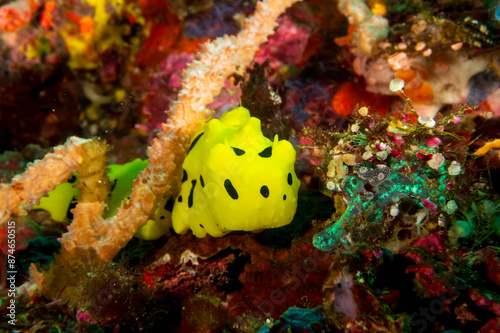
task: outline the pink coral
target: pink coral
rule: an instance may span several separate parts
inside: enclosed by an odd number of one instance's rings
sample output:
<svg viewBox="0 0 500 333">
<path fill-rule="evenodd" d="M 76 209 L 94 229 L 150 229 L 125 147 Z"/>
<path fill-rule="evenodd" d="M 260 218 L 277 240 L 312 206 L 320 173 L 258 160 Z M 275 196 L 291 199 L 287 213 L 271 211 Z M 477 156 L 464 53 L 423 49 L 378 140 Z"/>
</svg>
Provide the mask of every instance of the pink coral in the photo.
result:
<svg viewBox="0 0 500 333">
<path fill-rule="evenodd" d="M 429 148 L 435 148 L 439 146 L 441 142 L 441 140 L 439 138 L 435 137 L 428 137 L 426 141 Z"/>
<path fill-rule="evenodd" d="M 498 286 L 500 286 L 500 249 L 493 247 L 486 247 L 486 248 L 479 250 L 475 257 L 474 263 L 479 264 L 485 264 L 487 268 L 487 272 L 488 278 L 492 281 Z"/>
<path fill-rule="evenodd" d="M 14 31 L 26 24 L 30 21 L 33 15 L 37 10 L 41 4 L 41 0 L 18 0 L 7 4 L 0 7 L 0 30 L 5 31 Z"/>
<path fill-rule="evenodd" d="M 273 68 L 277 68 L 284 64 L 293 64 L 299 62 L 305 49 L 309 37 L 312 31 L 311 27 L 304 25 L 305 24 L 299 25 L 290 19 L 289 16 L 285 16 L 276 21 L 280 24 L 273 35 L 269 38 L 268 42 L 261 47 L 255 57 L 255 61 L 262 64 L 268 59 L 270 59 L 270 66 Z"/>
<path fill-rule="evenodd" d="M 148 70 L 143 80 L 148 91 L 148 95 L 144 101 L 144 105 L 142 111 L 144 119 L 144 124 L 137 124 L 136 127 L 142 130 L 149 132 L 155 129 L 161 129 L 161 125 L 165 120 L 165 112 L 175 99 L 177 92 L 181 87 L 181 73 L 186 68 L 187 64 L 194 59 L 194 55 L 189 53 L 172 53 L 159 65 L 157 71 Z"/>
<path fill-rule="evenodd" d="M 22 227 L 19 223 L 16 223 L 15 230 L 15 252 L 23 250 L 27 248 L 29 240 L 34 239 L 36 236 L 35 230 L 31 227 L 27 226 Z M 0 249 L 4 254 L 13 253 L 8 251 L 10 249 L 8 241 L 9 240 L 8 233 L 9 235 L 7 225 L 5 225 L 0 228 Z"/>
<path fill-rule="evenodd" d="M 148 287 L 156 289 L 156 293 L 168 293 L 169 295 L 184 299 L 195 294 L 199 290 L 208 284 L 223 286 L 224 282 L 223 276 L 228 269 L 229 265 L 234 262 L 235 256 L 232 254 L 218 256 L 216 259 L 205 260 L 187 251 L 182 254 L 190 253 L 186 257 L 191 257 L 190 259 L 181 261 L 180 263 L 163 263 L 164 259 L 161 258 L 144 271 L 143 280 Z"/>
<path fill-rule="evenodd" d="M 471 299 L 473 301 L 480 307 L 484 309 L 488 310 L 494 313 L 497 317 L 500 316 L 500 303 L 487 293 L 483 292 L 478 289 L 473 288 L 469 288 L 469 296 Z"/>
<path fill-rule="evenodd" d="M 189 292 L 190 288 L 203 284 L 203 274 L 191 277 L 189 272 L 194 269 L 203 271 L 212 265 L 223 265 L 226 257 L 230 262 L 232 257 L 222 255 L 226 249 L 230 248 L 233 253 L 239 253 L 243 256 L 249 256 L 252 264 L 245 266 L 238 278 L 242 285 L 242 289 L 230 293 L 227 297 L 227 305 L 231 314 L 238 317 L 244 313 L 251 313 L 256 317 L 263 317 L 269 315 L 276 319 L 290 307 L 303 304 L 303 296 L 308 295 L 307 304 L 314 307 L 323 304 L 323 291 L 319 288 L 327 279 L 332 260 L 332 255 L 318 250 L 313 247 L 311 241 L 312 231 L 293 241 L 290 248 L 278 249 L 262 244 L 254 234 L 231 234 L 223 238 L 206 237 L 202 239 L 197 239 L 191 234 L 170 237 L 166 245 L 156 255 L 162 258 L 169 258 L 168 265 L 159 265 L 158 270 L 145 274 L 146 282 L 150 283 L 159 277 L 163 277 L 159 281 L 172 290 L 180 293 Z M 197 265 L 182 259 L 187 257 L 194 258 L 219 258 L 205 261 L 197 259 Z M 219 269 L 214 269 L 214 276 L 218 276 Z M 188 267 L 193 265 L 192 270 Z"/>
</svg>

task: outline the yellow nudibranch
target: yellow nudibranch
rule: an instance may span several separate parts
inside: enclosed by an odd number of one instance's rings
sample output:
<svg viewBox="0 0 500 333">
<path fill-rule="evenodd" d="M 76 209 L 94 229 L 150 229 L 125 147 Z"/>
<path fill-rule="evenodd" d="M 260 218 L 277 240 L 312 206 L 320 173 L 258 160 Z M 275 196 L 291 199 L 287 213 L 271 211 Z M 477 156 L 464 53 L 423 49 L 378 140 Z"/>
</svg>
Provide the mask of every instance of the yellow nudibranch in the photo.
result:
<svg viewBox="0 0 500 333">
<path fill-rule="evenodd" d="M 291 222 L 296 212 L 298 191 L 300 184 L 294 170 L 294 165 L 296 152 L 290 142 L 284 140 L 278 141 L 277 134 L 273 142 L 262 135 L 260 119 L 250 116 L 250 112 L 242 106 L 226 113 L 219 119 L 211 119 L 203 129 L 194 135 L 184 162 L 181 191 L 177 198 L 162 198 L 155 213 L 155 218 L 137 231 L 136 236 L 148 240 L 156 239 L 169 232 L 172 225 L 176 233 L 185 234 L 190 228 L 194 235 L 201 238 L 208 234 L 214 237 L 220 237 L 232 231 L 257 231 L 284 226 Z M 133 180 L 148 162 L 137 159 L 123 165 L 111 165 L 108 175 L 114 184 L 105 217 L 112 216 L 123 199 L 131 194 Z M 49 211 L 54 219 L 64 220 L 71 199 L 78 194 L 69 182 L 60 185 L 45 198 L 38 207 Z M 61 198 L 70 198 L 63 203 Z"/>
<path fill-rule="evenodd" d="M 214 237 L 220 237 L 232 231 L 259 231 L 263 229 L 280 227 L 289 224 L 295 215 L 297 204 L 297 197 L 300 183 L 294 171 L 295 151 L 291 143 L 285 140 L 278 141 L 278 136 L 274 136 L 274 142 L 263 136 L 259 119 L 252 117 L 246 108 L 239 107 L 222 115 L 220 119 L 213 119 L 206 124 L 205 128 L 194 135 L 183 165 L 183 182 L 181 191 L 174 204 L 172 214 L 173 227 L 176 233 L 185 234 L 189 228 L 196 237 L 205 237 L 207 233 Z"/>
</svg>

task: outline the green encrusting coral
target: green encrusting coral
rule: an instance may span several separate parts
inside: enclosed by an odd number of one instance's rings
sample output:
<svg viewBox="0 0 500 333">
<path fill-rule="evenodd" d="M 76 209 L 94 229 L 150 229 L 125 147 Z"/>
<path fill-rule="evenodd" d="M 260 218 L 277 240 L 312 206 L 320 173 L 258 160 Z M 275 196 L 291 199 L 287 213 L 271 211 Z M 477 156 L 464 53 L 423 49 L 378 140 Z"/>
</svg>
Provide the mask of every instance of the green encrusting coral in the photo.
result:
<svg viewBox="0 0 500 333">
<path fill-rule="evenodd" d="M 387 166 L 379 167 L 367 162 L 363 162 L 355 166 L 354 170 L 355 174 L 345 177 L 342 185 L 342 189 L 348 202 L 346 210 L 340 219 L 328 228 L 315 235 L 313 242 L 314 246 L 324 251 L 331 251 L 342 245 L 349 247 L 349 243 L 347 235 L 350 229 L 355 229 L 356 217 L 363 215 L 364 219 L 367 224 L 380 224 L 382 229 L 383 223 L 384 211 L 388 205 L 395 204 L 401 201 L 402 198 L 412 198 L 418 206 L 420 204 L 417 199 L 429 197 L 430 191 L 435 196 L 438 192 L 428 190 L 421 175 L 414 175 L 413 181 L 399 172 L 391 169 Z M 400 163 L 401 168 L 405 163 Z"/>
<path fill-rule="evenodd" d="M 323 164 L 318 168 L 330 193 L 338 193 L 336 201 L 342 209 L 336 213 L 330 226 L 316 234 L 313 239 L 314 246 L 329 253 L 340 247 L 347 248 L 375 241 L 389 243 L 393 241 L 408 245 L 413 240 L 423 237 L 431 231 L 440 228 L 447 229 L 451 243 L 456 244 L 459 240 L 476 245 L 500 233 L 500 224 L 496 218 L 500 205 L 496 196 L 491 200 L 487 200 L 490 189 L 487 174 L 482 175 L 482 184 L 474 183 L 474 176 L 481 172 L 474 165 L 474 159 L 479 158 L 470 152 L 469 146 L 474 142 L 457 134 L 457 125 L 471 109 L 464 107 L 438 120 L 416 115 L 410 100 L 404 95 L 408 113 L 413 113 L 418 121 L 414 124 L 392 118 L 375 120 L 378 116 L 368 115 L 367 108 L 361 108 L 352 116 L 350 130 L 341 133 L 317 132 L 305 133 L 320 144 L 306 147 L 322 150 L 324 158 Z"/>
</svg>

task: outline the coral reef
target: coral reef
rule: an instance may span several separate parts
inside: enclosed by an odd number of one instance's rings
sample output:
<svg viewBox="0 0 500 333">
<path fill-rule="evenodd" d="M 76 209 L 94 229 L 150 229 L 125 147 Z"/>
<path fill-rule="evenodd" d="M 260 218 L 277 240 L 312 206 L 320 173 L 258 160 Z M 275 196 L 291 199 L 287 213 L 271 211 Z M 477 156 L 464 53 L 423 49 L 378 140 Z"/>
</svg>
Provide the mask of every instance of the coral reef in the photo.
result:
<svg viewBox="0 0 500 333">
<path fill-rule="evenodd" d="M 28 169 L 21 175 L 16 175 L 9 186 L 2 184 L 0 191 L 0 199 L 2 203 L 0 217 L 1 224 L 4 225 L 12 215 L 22 215 L 24 210 L 29 209 L 34 205 L 37 204 L 39 199 L 44 196 L 60 182 L 69 179 L 72 175 L 83 162 L 85 151 L 83 145 L 90 140 L 75 138 L 71 138 L 63 145 L 55 148 L 53 153 L 49 153 L 42 160 L 38 160 L 34 163 L 28 166 Z"/>
<path fill-rule="evenodd" d="M 348 18 L 349 24 L 353 27 L 352 42 L 355 47 L 355 53 L 359 55 L 370 55 L 375 54 L 379 43 L 387 37 L 389 30 L 387 19 L 384 16 L 386 12 L 383 3 L 374 3 L 370 9 L 364 1 L 357 1 L 341 0 L 338 4 L 340 11 Z"/>
<path fill-rule="evenodd" d="M 9 319 L 0 323 L 0 331 L 137 332 L 497 332 L 500 324 L 500 136 L 499 5 L 493 1 L 439 1 L 339 0 L 236 1 L 84 0 L 0 0 L 0 254 L 0 315 Z"/>
<path fill-rule="evenodd" d="M 458 190 L 451 192 L 457 177 L 463 172 L 461 166 L 470 164 L 465 155 L 453 155 L 454 160 L 450 161 L 448 153 L 442 149 L 446 146 L 457 146 L 466 139 L 446 131 L 446 126 L 457 121 L 463 113 L 472 111 L 466 108 L 436 122 L 433 118 L 419 116 L 416 125 L 394 119 L 380 122 L 380 113 L 369 113 L 367 107 L 361 107 L 353 118 L 353 123 L 347 133 L 327 133 L 334 138 L 334 143 L 328 144 L 332 149 L 323 154 L 324 166 L 323 175 L 326 191 L 339 192 L 347 206 L 341 207 L 342 215 L 332 226 L 316 235 L 314 241 L 315 246 L 325 251 L 331 251 L 342 245 L 348 248 L 352 245 L 372 239 L 381 240 L 388 235 L 399 236 L 398 225 L 416 228 L 416 235 L 420 235 L 422 228 L 435 228 L 456 212 L 458 207 L 454 200 Z M 415 114 L 414 108 L 403 90 L 408 109 L 404 111 Z M 398 85 L 400 79 L 396 79 L 391 84 L 395 90 L 404 89 L 404 85 Z M 325 134 L 313 133 L 310 138 L 319 140 Z M 462 182 L 471 179 L 470 174 L 462 177 Z M 392 134 L 393 138 L 389 139 L 383 132 Z M 482 196 L 478 190 L 476 198 Z M 466 190 L 462 184 L 461 189 Z"/>
<path fill-rule="evenodd" d="M 14 31 L 18 29 L 22 26 L 28 23 L 31 19 L 33 15 L 38 9 L 41 4 L 41 1 L 31 0 L 18 0 L 11 3 L 2 5 L 0 8 L 0 31 Z"/>
<path fill-rule="evenodd" d="M 178 190 L 174 185 L 176 179 L 180 178 L 180 166 L 187 149 L 188 139 L 201 125 L 204 118 L 204 108 L 221 89 L 226 78 L 237 68 L 245 68 L 258 46 L 272 31 L 275 25 L 274 20 L 290 3 L 276 4 L 272 3 L 266 4 L 259 3 L 254 17 L 237 37 L 233 36 L 219 39 L 212 44 L 205 44 L 201 56 L 188 67 L 177 102 L 170 111 L 170 118 L 163 128 L 162 134 L 154 140 L 149 150 L 150 155 L 149 164 L 136 181 L 129 203 L 121 207 L 111 221 L 103 221 L 102 216 L 104 205 L 101 201 L 89 202 L 82 202 L 73 210 L 74 218 L 73 223 L 68 232 L 61 239 L 64 248 L 70 252 L 76 247 L 92 246 L 103 260 L 110 260 L 130 240 L 137 229 L 146 223 L 161 195 L 175 194 Z M 31 207 L 56 184 L 66 180 L 75 172 L 74 165 L 82 163 L 82 159 L 69 155 L 67 164 L 74 164 L 55 174 L 48 184 L 37 184 L 43 188 L 31 194 L 7 195 L 15 186 L 2 186 L 3 193 L 2 224 L 6 222 L 7 218 L 21 206 Z M 28 175 L 43 172 L 34 165 L 24 180 L 28 184 L 36 183 Z M 210 85 L 201 84 L 202 76 Z M 89 230 L 87 236 L 81 234 L 81 230 Z M 96 234 L 100 234 L 100 242 L 95 242 Z M 50 167 L 57 169 L 59 165 L 54 165 L 46 162 Z M 8 197 L 18 199 L 8 204 Z M 173 178 L 168 181 L 170 173 Z M 232 45 L 239 45 L 234 49 Z"/>
</svg>

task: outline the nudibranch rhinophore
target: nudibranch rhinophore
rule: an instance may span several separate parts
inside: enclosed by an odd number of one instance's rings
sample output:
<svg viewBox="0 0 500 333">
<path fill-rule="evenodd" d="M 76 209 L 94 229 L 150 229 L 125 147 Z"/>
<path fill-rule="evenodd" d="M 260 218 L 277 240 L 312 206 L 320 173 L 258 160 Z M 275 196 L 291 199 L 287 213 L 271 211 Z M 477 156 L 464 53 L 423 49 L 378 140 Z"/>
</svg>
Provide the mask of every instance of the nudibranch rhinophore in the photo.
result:
<svg viewBox="0 0 500 333">
<path fill-rule="evenodd" d="M 278 141 L 277 134 L 272 142 L 262 134 L 260 119 L 251 116 L 247 108 L 239 107 L 226 113 L 219 119 L 211 119 L 203 129 L 194 135 L 183 165 L 183 181 L 181 191 L 173 204 L 172 221 L 175 232 L 182 234 L 191 229 L 194 235 L 201 238 L 208 234 L 214 237 L 220 237 L 232 231 L 258 231 L 263 229 L 280 227 L 291 223 L 297 208 L 297 199 L 300 183 L 294 171 L 294 165 L 296 152 L 291 143 L 285 140 Z"/>
</svg>

